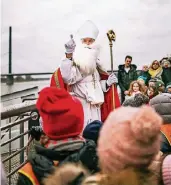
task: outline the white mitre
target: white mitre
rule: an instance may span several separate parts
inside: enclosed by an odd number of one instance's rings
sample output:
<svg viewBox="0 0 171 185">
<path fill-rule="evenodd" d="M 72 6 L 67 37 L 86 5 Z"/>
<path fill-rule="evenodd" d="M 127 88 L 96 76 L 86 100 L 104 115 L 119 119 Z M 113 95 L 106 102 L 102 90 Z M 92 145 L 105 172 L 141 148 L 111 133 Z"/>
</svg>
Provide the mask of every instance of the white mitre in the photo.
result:
<svg viewBox="0 0 171 185">
<path fill-rule="evenodd" d="M 99 31 L 97 27 L 92 21 L 88 20 L 80 27 L 80 30 L 79 28 L 78 33 L 81 39 L 86 38 L 91 38 L 95 40 L 96 40 L 97 37 L 99 33 Z"/>
</svg>

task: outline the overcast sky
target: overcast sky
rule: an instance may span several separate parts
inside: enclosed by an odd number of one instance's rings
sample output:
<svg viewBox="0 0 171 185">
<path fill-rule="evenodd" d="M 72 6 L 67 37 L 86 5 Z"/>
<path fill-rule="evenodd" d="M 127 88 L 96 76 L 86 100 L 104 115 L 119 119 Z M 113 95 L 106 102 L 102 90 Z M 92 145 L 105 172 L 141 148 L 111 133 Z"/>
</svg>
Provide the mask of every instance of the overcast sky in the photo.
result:
<svg viewBox="0 0 171 185">
<path fill-rule="evenodd" d="M 89 0 L 2 0 L 2 57 L 2 63 L 1 64 L 3 73 L 6 73 L 8 68 L 8 28 L 11 24 L 13 31 L 13 72 L 17 73 L 24 72 L 52 72 L 59 66 L 60 61 L 64 54 L 64 43 L 68 40 L 71 33 L 75 33 L 82 24 L 87 20 L 92 20 L 97 26 L 99 28 L 100 34 L 97 41 L 102 45 L 102 54 L 101 59 L 105 62 L 107 67 L 110 68 L 110 61 L 109 48 L 106 33 L 109 29 L 113 29 L 116 33 L 116 41 L 114 45 L 114 55 L 115 69 L 117 69 L 117 65 L 123 63 L 125 55 L 129 54 L 133 56 L 133 63 L 137 64 L 139 67 L 143 64 L 152 62 L 155 59 L 160 59 L 164 56 L 171 53 L 171 0 Z"/>
</svg>

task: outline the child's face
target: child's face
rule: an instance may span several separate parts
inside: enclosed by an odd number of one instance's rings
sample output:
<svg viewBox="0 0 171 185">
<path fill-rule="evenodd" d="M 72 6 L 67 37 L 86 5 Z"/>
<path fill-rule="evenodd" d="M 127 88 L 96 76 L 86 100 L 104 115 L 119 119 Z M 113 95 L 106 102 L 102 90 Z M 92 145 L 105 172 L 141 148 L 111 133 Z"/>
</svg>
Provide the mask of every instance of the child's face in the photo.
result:
<svg viewBox="0 0 171 185">
<path fill-rule="evenodd" d="M 158 91 L 160 92 L 164 92 L 165 90 L 165 86 L 163 85 L 160 87 L 159 87 Z"/>
<path fill-rule="evenodd" d="M 167 91 L 169 93 L 171 93 L 171 87 L 169 87 Z"/>
<path fill-rule="evenodd" d="M 142 79 L 138 79 L 138 81 L 143 87 L 145 85 L 145 81 Z"/>
<path fill-rule="evenodd" d="M 43 134 L 42 134 L 40 138 L 40 141 L 41 145 L 44 145 L 42 146 L 46 145 L 49 140 L 48 136 L 47 136 Z"/>
<path fill-rule="evenodd" d="M 147 95 L 150 97 L 154 95 L 154 90 L 151 88 L 150 87 L 147 91 Z"/>
<path fill-rule="evenodd" d="M 136 92 L 140 90 L 139 87 L 138 83 L 134 83 L 133 86 L 133 91 Z"/>
<path fill-rule="evenodd" d="M 155 86 L 155 82 L 149 82 L 149 87 L 150 87 L 154 86 L 153 87 Z"/>
</svg>

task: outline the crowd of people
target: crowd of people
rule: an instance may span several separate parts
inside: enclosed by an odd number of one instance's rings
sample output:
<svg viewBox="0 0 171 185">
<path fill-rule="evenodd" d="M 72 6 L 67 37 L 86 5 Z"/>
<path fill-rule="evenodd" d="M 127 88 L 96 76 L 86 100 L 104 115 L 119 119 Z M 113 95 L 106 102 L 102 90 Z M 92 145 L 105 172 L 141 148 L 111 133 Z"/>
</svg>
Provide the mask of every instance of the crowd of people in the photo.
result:
<svg viewBox="0 0 171 185">
<path fill-rule="evenodd" d="M 125 56 L 125 64 L 118 66 L 118 78 L 114 73 L 108 74 L 104 66 L 103 62 L 99 60 L 99 48 L 95 42 L 98 35 L 98 29 L 91 21 L 87 21 L 79 30 L 80 36 L 80 40 L 75 42 L 73 38 L 65 44 L 66 54 L 59 67 L 52 76 L 50 87 L 45 88 L 40 91 L 36 106 L 41 118 L 40 126 L 32 127 L 30 134 L 30 138 L 27 147 L 27 152 L 28 162 L 18 171 L 19 177 L 16 185 L 171 185 L 171 61 L 168 59 L 164 59 L 159 63 L 156 59 L 149 67 L 145 65 L 139 74 L 136 65 L 132 64 L 132 56 Z M 121 99 L 117 91 L 117 84 L 121 90 Z"/>
<path fill-rule="evenodd" d="M 37 108 L 42 118 L 42 127 L 33 127 L 31 131 L 31 136 L 33 144 L 31 149 L 30 143 L 28 146 L 28 163 L 18 171 L 19 177 L 17 185 L 66 185 L 70 184 L 77 185 L 117 185 L 121 184 L 126 185 L 167 185 L 171 184 L 171 139 L 170 135 L 171 131 L 171 94 L 167 93 L 162 93 L 153 98 L 149 101 L 144 94 L 139 93 L 124 102 L 122 106 L 112 111 L 107 118 L 104 123 L 97 120 L 90 123 L 84 129 L 84 117 L 83 108 L 81 102 L 71 96 L 66 90 L 53 87 L 47 87 L 40 92 L 37 104 Z"/>
<path fill-rule="evenodd" d="M 167 58 L 162 59 L 160 62 L 156 60 L 153 61 L 150 66 L 146 65 L 143 66 L 142 69 L 138 75 L 138 73 L 136 69 L 136 65 L 132 64 L 132 57 L 130 56 L 126 56 L 125 59 L 125 64 L 123 65 L 119 65 L 118 76 L 118 80 L 121 91 L 121 102 L 123 103 L 125 99 L 127 99 L 134 95 L 138 93 L 141 93 L 145 95 L 150 99 L 161 93 L 171 93 L 171 59 Z"/>
</svg>

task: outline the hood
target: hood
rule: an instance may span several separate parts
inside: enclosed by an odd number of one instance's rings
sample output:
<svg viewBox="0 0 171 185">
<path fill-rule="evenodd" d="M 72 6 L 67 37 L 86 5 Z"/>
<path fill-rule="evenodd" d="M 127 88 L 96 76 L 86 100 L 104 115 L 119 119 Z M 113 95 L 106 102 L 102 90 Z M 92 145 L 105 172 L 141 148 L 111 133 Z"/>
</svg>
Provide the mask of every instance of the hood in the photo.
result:
<svg viewBox="0 0 171 185">
<path fill-rule="evenodd" d="M 137 68 L 138 67 L 134 64 L 131 64 L 130 67 L 131 70 L 136 70 Z M 119 70 L 124 70 L 125 66 L 124 64 L 120 65 L 118 67 Z"/>
<path fill-rule="evenodd" d="M 163 119 L 164 123 L 167 124 L 171 124 L 171 94 L 167 93 L 163 93 L 161 94 L 156 96 L 150 100 L 150 104 Z"/>
</svg>

